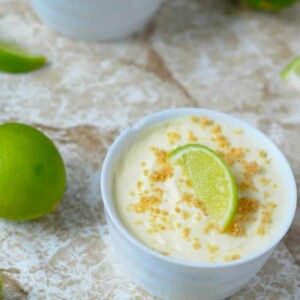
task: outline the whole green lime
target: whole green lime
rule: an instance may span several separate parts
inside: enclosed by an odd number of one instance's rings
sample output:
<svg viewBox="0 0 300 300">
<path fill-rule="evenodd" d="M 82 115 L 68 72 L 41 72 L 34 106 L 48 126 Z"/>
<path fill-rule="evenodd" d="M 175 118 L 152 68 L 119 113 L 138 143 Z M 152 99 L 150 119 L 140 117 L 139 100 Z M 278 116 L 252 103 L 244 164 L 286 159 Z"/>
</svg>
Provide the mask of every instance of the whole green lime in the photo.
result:
<svg viewBox="0 0 300 300">
<path fill-rule="evenodd" d="M 275 11 L 280 11 L 280 10 L 289 6 L 296 2 L 296 0 L 242 0 L 246 3 L 254 8 L 261 10 L 268 11 L 277 12 Z"/>
<path fill-rule="evenodd" d="M 42 132 L 28 125 L 17 123 L 7 123 L 0 126 L 0 217 L 9 220 L 16 221 L 31 220 L 42 216 L 54 210 L 62 198 L 66 185 L 66 172 L 63 160 L 59 152 L 51 140 Z"/>
</svg>

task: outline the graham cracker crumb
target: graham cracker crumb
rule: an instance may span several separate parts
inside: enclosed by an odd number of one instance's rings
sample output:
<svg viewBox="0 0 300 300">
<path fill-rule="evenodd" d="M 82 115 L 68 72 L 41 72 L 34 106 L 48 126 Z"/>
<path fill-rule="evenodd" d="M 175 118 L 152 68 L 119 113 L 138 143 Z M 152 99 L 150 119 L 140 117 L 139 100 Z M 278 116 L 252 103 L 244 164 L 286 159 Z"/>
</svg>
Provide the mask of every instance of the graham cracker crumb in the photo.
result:
<svg viewBox="0 0 300 300">
<path fill-rule="evenodd" d="M 137 213 L 144 213 L 149 210 L 154 206 L 160 205 L 161 201 L 159 198 L 151 196 L 141 196 L 138 203 L 133 204 L 133 210 Z"/>
<path fill-rule="evenodd" d="M 140 181 L 138 181 L 137 184 L 137 188 L 140 189 L 141 189 L 142 185 L 143 187 L 144 182 Z"/>
<path fill-rule="evenodd" d="M 259 152 L 259 157 L 264 158 L 268 157 L 267 156 L 267 153 L 265 151 L 261 150 Z"/>
<path fill-rule="evenodd" d="M 250 175 L 254 175 L 258 173 L 260 169 L 260 168 L 256 161 L 250 162 L 243 161 L 242 164 L 246 174 Z"/>
<path fill-rule="evenodd" d="M 202 218 L 200 214 L 197 214 L 195 217 L 196 222 L 197 221 L 201 221 Z"/>
<path fill-rule="evenodd" d="M 244 197 L 242 198 L 240 198 L 239 201 L 237 213 L 241 214 L 245 214 L 254 213 L 258 211 L 259 207 L 259 201 L 255 199 Z"/>
<path fill-rule="evenodd" d="M 188 132 L 188 140 L 192 142 L 196 142 L 198 139 L 191 130 Z"/>
<path fill-rule="evenodd" d="M 191 229 L 187 227 L 186 226 L 183 230 L 182 234 L 183 238 L 188 239 L 190 235 L 191 231 Z"/>
<path fill-rule="evenodd" d="M 181 139 L 181 135 L 176 132 L 168 132 L 167 135 L 168 139 L 170 144 L 173 145 Z"/>
<path fill-rule="evenodd" d="M 210 222 L 206 223 L 206 224 L 203 230 L 203 233 L 207 234 L 211 232 L 213 230 L 217 230 L 218 232 L 218 228 L 217 225 L 211 222 Z"/>
<path fill-rule="evenodd" d="M 208 126 L 209 126 L 213 125 L 213 121 L 205 117 L 201 117 L 199 121 L 200 125 L 203 129 L 207 127 Z"/>
<path fill-rule="evenodd" d="M 167 179 L 172 177 L 173 175 L 173 170 L 171 166 L 167 165 L 165 165 L 158 170 L 154 170 L 149 176 L 150 181 L 153 182 L 165 182 Z"/>
<path fill-rule="evenodd" d="M 241 255 L 237 254 L 232 254 L 234 255 L 226 256 L 224 257 L 224 261 L 226 262 L 239 260 L 241 257 Z"/>
<path fill-rule="evenodd" d="M 192 115 L 190 118 L 191 122 L 196 123 L 200 122 L 199 121 L 199 120 L 196 116 Z"/>
<path fill-rule="evenodd" d="M 184 220 L 186 220 L 190 218 L 190 214 L 186 211 L 182 211 L 182 215 Z"/>
<path fill-rule="evenodd" d="M 208 251 L 212 254 L 213 254 L 219 251 L 219 247 L 215 245 L 209 244 L 207 245 Z"/>
<path fill-rule="evenodd" d="M 220 148 L 225 148 L 229 147 L 230 144 L 227 138 L 222 134 L 217 134 L 216 137 L 210 139 L 212 140 L 212 141 L 217 143 Z"/>
<path fill-rule="evenodd" d="M 214 134 L 217 134 L 221 133 L 221 126 L 217 124 L 213 126 L 210 132 Z"/>
<path fill-rule="evenodd" d="M 245 234 L 245 229 L 242 223 L 236 220 L 228 226 L 225 231 L 225 232 L 229 233 L 234 236 L 244 236 Z"/>
<path fill-rule="evenodd" d="M 198 239 L 195 239 L 193 244 L 193 248 L 196 250 L 200 249 L 201 245 Z"/>
<path fill-rule="evenodd" d="M 266 186 L 267 185 L 271 182 L 271 180 L 263 177 L 258 181 L 260 181 L 262 185 Z"/>
</svg>

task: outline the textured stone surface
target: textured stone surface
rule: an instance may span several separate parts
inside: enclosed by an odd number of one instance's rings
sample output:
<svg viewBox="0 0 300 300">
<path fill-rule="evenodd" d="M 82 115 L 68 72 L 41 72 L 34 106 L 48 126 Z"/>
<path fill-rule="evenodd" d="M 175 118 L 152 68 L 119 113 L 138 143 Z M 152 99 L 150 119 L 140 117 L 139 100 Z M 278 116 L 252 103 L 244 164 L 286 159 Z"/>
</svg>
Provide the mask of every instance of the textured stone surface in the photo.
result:
<svg viewBox="0 0 300 300">
<path fill-rule="evenodd" d="M 68 172 L 68 187 L 62 204 L 55 213 L 33 222 L 16 224 L 0 220 L 0 270 L 4 278 L 4 299 L 153 299 L 133 284 L 119 266 L 111 249 L 102 207 L 99 185 L 101 163 L 110 144 L 120 131 L 141 117 L 164 108 L 190 106 L 218 109 L 238 116 L 259 127 L 277 143 L 288 157 L 293 169 L 299 186 L 300 182 L 299 138 L 300 130 L 300 94 L 281 81 L 279 75 L 282 69 L 300 50 L 300 4 L 276 15 L 259 13 L 234 5 L 230 0 L 169 0 L 164 4 L 154 21 L 142 33 L 123 41 L 103 44 L 89 43 L 69 40 L 53 32 L 41 23 L 32 12 L 28 1 L 0 0 L 0 37 L 15 41 L 29 48 L 45 54 L 49 59 L 49 65 L 44 69 L 31 74 L 15 76 L 0 74 L 0 122 L 17 121 L 29 123 L 43 130 L 56 142 L 66 161 Z M 246 287 L 230 299 L 300 299 L 300 210 L 299 208 L 291 230 L 262 270 Z"/>
</svg>

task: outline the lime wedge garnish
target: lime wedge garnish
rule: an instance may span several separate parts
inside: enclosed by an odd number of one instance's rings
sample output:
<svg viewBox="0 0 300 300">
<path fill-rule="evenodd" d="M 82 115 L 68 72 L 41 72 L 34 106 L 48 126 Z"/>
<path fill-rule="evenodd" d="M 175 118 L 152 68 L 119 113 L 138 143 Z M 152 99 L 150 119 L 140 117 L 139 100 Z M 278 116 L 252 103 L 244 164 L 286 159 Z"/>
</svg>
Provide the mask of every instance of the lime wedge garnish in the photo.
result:
<svg viewBox="0 0 300 300">
<path fill-rule="evenodd" d="M 231 223 L 236 213 L 238 201 L 238 190 L 233 176 L 229 168 L 221 157 L 216 152 L 205 146 L 197 144 L 190 144 L 176 148 L 169 155 L 169 159 L 171 163 L 181 160 L 186 171 L 192 183 L 196 196 L 204 203 L 209 214 L 218 225 L 221 231 L 225 230 L 227 226 Z"/>
<path fill-rule="evenodd" d="M 13 44 L 1 41 L 0 42 L 0 71 L 10 73 L 26 73 L 37 69 L 42 67 L 46 64 L 47 60 L 44 56 L 34 55 L 30 53 L 25 50 L 18 47 Z"/>
<path fill-rule="evenodd" d="M 300 89 L 300 56 L 298 56 L 290 62 L 286 68 L 282 71 L 281 75 L 282 79 L 288 82 L 292 85 L 298 89 Z"/>
</svg>

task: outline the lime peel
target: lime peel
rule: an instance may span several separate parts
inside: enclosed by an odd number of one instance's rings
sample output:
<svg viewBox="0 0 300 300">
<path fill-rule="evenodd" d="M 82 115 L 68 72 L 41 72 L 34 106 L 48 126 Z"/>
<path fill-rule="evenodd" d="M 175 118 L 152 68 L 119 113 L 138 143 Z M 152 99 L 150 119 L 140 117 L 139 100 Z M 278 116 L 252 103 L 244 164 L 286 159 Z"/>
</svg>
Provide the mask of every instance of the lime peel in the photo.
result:
<svg viewBox="0 0 300 300">
<path fill-rule="evenodd" d="M 203 201 L 210 215 L 218 224 L 221 231 L 224 231 L 233 220 L 237 209 L 238 199 L 238 189 L 231 171 L 223 159 L 213 150 L 203 145 L 197 144 L 186 144 L 188 145 L 181 146 L 172 151 L 169 155 L 169 160 L 171 163 L 175 163 L 180 159 L 192 183 L 196 196 L 202 201 Z"/>
<path fill-rule="evenodd" d="M 300 56 L 297 56 L 297 57 L 293 59 L 281 73 L 281 78 L 285 81 L 289 83 L 297 89 L 300 90 Z"/>
<path fill-rule="evenodd" d="M 0 71 L 13 74 L 16 73 L 25 73 L 33 71 L 38 69 L 44 66 L 47 62 L 46 57 L 41 55 L 35 55 L 11 43 L 0 41 Z"/>
<path fill-rule="evenodd" d="M 7 123 L 0 125 L 0 217 L 12 221 L 23 221 L 35 219 L 53 211 L 61 200 L 65 190 L 66 184 L 66 172 L 63 160 L 58 150 L 52 141 L 43 133 L 35 128 L 25 124 L 17 123 Z"/>
</svg>

